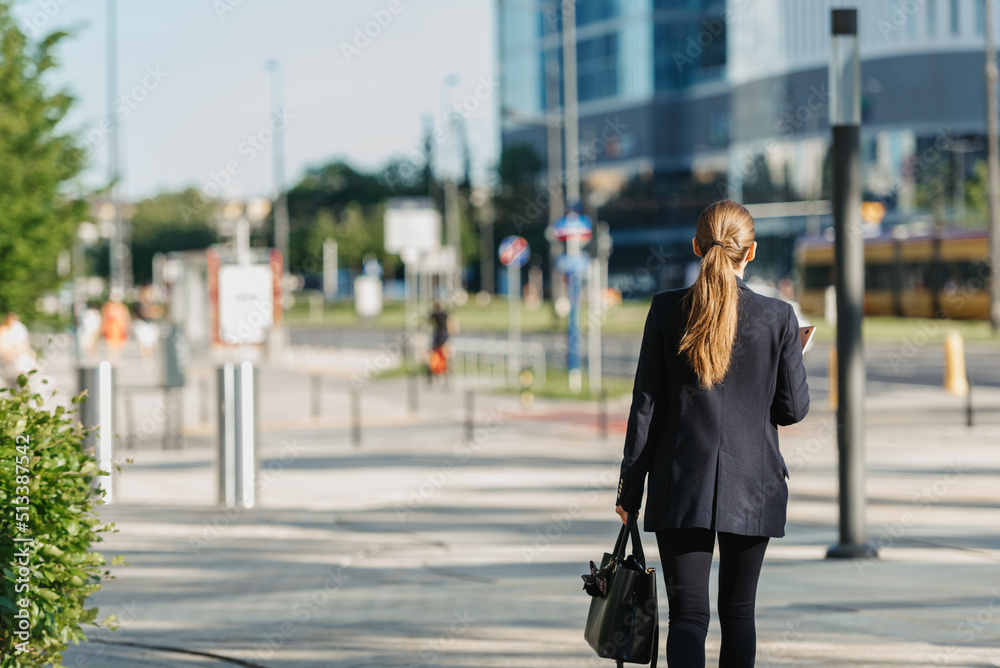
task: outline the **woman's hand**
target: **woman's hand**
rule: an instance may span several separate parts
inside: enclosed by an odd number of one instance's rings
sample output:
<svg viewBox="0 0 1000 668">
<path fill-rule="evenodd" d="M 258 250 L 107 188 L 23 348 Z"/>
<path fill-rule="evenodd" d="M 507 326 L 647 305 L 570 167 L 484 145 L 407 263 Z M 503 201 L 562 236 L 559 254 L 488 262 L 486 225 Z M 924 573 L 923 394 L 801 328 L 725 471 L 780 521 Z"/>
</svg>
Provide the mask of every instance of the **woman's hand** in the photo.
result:
<svg viewBox="0 0 1000 668">
<path fill-rule="evenodd" d="M 620 517 L 624 525 L 627 521 L 628 517 L 628 512 L 624 510 L 622 506 L 618 505 L 616 508 L 616 512 Z"/>
</svg>

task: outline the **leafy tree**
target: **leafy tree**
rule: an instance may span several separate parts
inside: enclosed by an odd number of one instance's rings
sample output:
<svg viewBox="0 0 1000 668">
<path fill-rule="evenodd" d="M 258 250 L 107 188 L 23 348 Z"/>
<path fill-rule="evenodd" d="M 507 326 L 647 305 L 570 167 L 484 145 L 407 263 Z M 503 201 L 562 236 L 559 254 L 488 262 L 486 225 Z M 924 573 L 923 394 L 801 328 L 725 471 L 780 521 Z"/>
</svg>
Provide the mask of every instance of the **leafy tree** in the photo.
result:
<svg viewBox="0 0 1000 668">
<path fill-rule="evenodd" d="M 98 621 L 98 608 L 88 607 L 89 599 L 111 576 L 105 556 L 93 549 L 105 533 L 114 533 L 114 525 L 100 522 L 95 507 L 103 502 L 103 493 L 94 494 L 95 481 L 106 473 L 99 471 L 92 449 L 83 447 L 88 431 L 80 422 L 75 407 L 85 396 L 73 398 L 74 409 L 57 406 L 53 411 L 43 406 L 42 396 L 28 388 L 29 376 L 21 375 L 16 388 L 0 390 L 0 564 L 0 668 L 39 668 L 62 665 L 61 655 L 69 643 L 87 640 L 83 627 L 89 625 L 113 629 L 118 626 L 114 614 Z M 111 566 L 125 563 L 119 555 L 110 561 Z M 15 542 L 15 537 L 32 538 L 32 542 Z M 18 616 L 28 616 L 26 626 Z"/>
<path fill-rule="evenodd" d="M 11 2 L 0 0 L 0 213 L 0 309 L 33 314 L 35 300 L 58 283 L 56 266 L 59 250 L 69 247 L 77 223 L 83 219 L 86 209 L 82 198 L 71 194 L 69 186 L 85 166 L 85 152 L 76 137 L 61 130 L 61 124 L 75 100 L 65 91 L 50 92 L 45 85 L 49 74 L 58 64 L 54 51 L 67 33 L 56 32 L 44 37 L 38 43 L 31 43 L 11 15 Z"/>
<path fill-rule="evenodd" d="M 342 220 L 348 207 L 354 207 L 350 223 L 343 231 L 350 231 L 340 252 L 343 263 L 347 260 L 344 254 L 347 249 L 357 244 L 365 245 L 373 232 L 359 227 L 366 218 L 367 209 L 377 205 L 389 196 L 390 191 L 385 182 L 376 175 L 362 173 L 343 162 L 338 161 L 309 171 L 302 181 L 291 190 L 288 195 L 290 218 L 290 250 L 289 267 L 292 272 L 319 273 L 314 267 L 317 258 L 321 257 L 321 246 L 313 246 L 313 227 L 323 210 L 335 220 Z M 383 224 L 378 220 L 379 229 Z"/>
<path fill-rule="evenodd" d="M 305 232 L 305 245 L 303 251 L 304 260 L 300 268 L 305 273 L 316 275 L 322 273 L 322 256 L 324 243 L 328 239 L 332 239 L 338 242 L 338 264 L 346 263 L 348 266 L 359 263 L 359 258 L 354 256 L 354 251 L 348 243 L 346 248 L 341 246 L 344 242 L 337 234 L 337 221 L 331 212 L 327 209 L 321 209 L 318 213 L 311 228 Z M 367 233 L 366 227 L 361 230 Z"/>
<path fill-rule="evenodd" d="M 433 174 L 427 164 L 417 165 L 406 159 L 391 159 L 379 172 L 365 173 L 339 161 L 309 171 L 303 180 L 288 193 L 291 222 L 290 239 L 290 271 L 316 275 L 321 271 L 322 244 L 326 238 L 337 240 L 341 266 L 359 269 L 365 255 L 374 255 L 382 262 L 387 276 L 393 275 L 397 262 L 397 257 L 385 253 L 383 245 L 384 210 L 387 200 L 394 197 L 437 197 L 439 210 L 443 203 L 443 188 L 433 181 Z M 478 230 L 473 221 L 473 213 L 468 204 L 470 192 L 464 189 L 460 192 L 462 255 L 466 264 L 477 262 L 479 249 Z M 433 136 L 428 133 L 424 147 L 427 156 L 433 153 Z"/>
<path fill-rule="evenodd" d="M 979 160 L 974 167 L 974 177 L 966 182 L 966 220 L 972 226 L 982 228 L 987 227 L 989 210 L 988 199 L 988 168 L 985 160 Z"/>
<path fill-rule="evenodd" d="M 390 195 L 390 189 L 375 175 L 362 173 L 343 162 L 335 162 L 309 171 L 302 181 L 291 190 L 288 195 L 290 217 L 301 224 L 310 224 L 320 208 L 327 208 L 338 216 L 349 203 L 356 203 L 365 206 L 377 205 Z"/>
<path fill-rule="evenodd" d="M 538 178 L 542 163 L 534 148 L 526 144 L 514 144 L 504 148 L 495 169 L 500 183 L 494 198 L 495 221 L 494 228 L 494 249 L 500 239 L 515 234 L 527 238 L 533 253 L 538 253 L 544 257 L 548 255 L 548 243 L 544 235 L 549 219 L 548 189 L 538 187 Z"/>
<path fill-rule="evenodd" d="M 366 208 L 357 203 L 351 203 L 345 208 L 336 225 L 333 237 L 338 242 L 338 250 L 341 261 L 345 266 L 357 269 L 361 268 L 363 259 L 368 255 L 374 255 L 385 264 L 387 257 L 384 248 L 383 221 L 384 207 Z M 323 212 L 319 217 L 323 227 L 328 227 L 328 222 L 323 222 Z"/>
<path fill-rule="evenodd" d="M 542 166 L 541 159 L 533 147 L 529 144 L 517 143 L 504 148 L 497 164 L 497 171 L 502 187 L 509 188 L 533 187 Z"/>
<path fill-rule="evenodd" d="M 916 189 L 915 198 L 917 207 L 931 213 L 936 223 L 943 224 L 947 219 L 946 209 L 952 202 L 954 189 L 953 162 L 943 157 L 919 166 L 915 171 Z"/>
<path fill-rule="evenodd" d="M 303 180 L 288 193 L 291 222 L 290 239 L 291 270 L 319 274 L 318 258 L 322 255 L 322 240 L 331 237 L 338 241 L 340 260 L 343 265 L 359 268 L 364 254 L 373 253 L 385 264 L 388 259 L 382 246 L 384 202 L 392 197 L 419 197 L 425 195 L 424 172 L 403 159 L 393 159 L 380 172 L 370 173 L 361 172 L 340 161 L 309 171 Z"/>
<path fill-rule="evenodd" d="M 378 181 L 385 189 L 387 197 L 423 197 L 426 193 L 425 176 L 422 169 L 418 169 L 410 162 L 404 159 L 394 158 L 375 176 Z"/>
<path fill-rule="evenodd" d="M 147 283 L 152 280 L 152 258 L 155 253 L 206 248 L 216 241 L 214 222 L 215 207 L 200 192 L 192 187 L 179 192 L 165 193 L 138 202 L 132 220 L 132 243 L 133 273 L 137 284 Z"/>
</svg>

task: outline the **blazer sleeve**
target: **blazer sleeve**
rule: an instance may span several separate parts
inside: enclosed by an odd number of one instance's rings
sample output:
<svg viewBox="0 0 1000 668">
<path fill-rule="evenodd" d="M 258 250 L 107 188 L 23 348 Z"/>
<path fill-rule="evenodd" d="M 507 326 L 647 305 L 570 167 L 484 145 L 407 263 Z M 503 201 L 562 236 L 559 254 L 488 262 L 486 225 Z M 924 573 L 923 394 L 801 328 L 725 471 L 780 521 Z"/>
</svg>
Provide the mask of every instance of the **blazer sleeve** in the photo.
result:
<svg viewBox="0 0 1000 668">
<path fill-rule="evenodd" d="M 791 305 L 786 305 L 788 310 L 787 322 L 782 334 L 781 348 L 779 356 L 775 394 L 771 405 L 771 420 L 775 425 L 786 426 L 801 421 L 808 413 L 810 402 L 806 373 L 803 361 L 803 354 L 797 318 Z"/>
<path fill-rule="evenodd" d="M 634 384 L 632 400 L 627 426 L 616 505 L 621 505 L 627 512 L 634 513 L 641 507 L 645 479 L 656 444 L 662 415 L 664 411 L 665 357 L 663 333 L 657 318 L 657 300 L 654 299 L 646 319 Z"/>
</svg>

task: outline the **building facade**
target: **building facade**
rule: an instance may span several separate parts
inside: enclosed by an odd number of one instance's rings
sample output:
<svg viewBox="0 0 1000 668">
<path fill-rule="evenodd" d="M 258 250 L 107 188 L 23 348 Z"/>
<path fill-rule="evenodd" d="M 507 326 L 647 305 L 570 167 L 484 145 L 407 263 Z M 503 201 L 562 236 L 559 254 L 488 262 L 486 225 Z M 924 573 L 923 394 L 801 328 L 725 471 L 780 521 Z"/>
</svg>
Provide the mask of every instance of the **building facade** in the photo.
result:
<svg viewBox="0 0 1000 668">
<path fill-rule="evenodd" d="M 844 0 L 575 0 L 582 175 L 586 207 L 610 225 L 614 246 L 609 281 L 631 295 L 683 286 L 692 277 L 690 241 L 699 210 L 723 196 L 745 203 L 755 215 L 760 249 L 751 273 L 771 282 L 794 275 L 792 252 L 796 239 L 830 226 L 829 183 L 828 71 L 831 8 L 847 6 Z M 883 204 L 875 209 L 883 227 L 923 220 L 962 225 L 976 217 L 966 206 L 966 183 L 975 180 L 976 164 L 985 156 L 984 39 L 984 0 L 865 0 L 858 5 L 862 74 L 862 146 L 865 198 Z M 498 0 L 502 147 L 528 143 L 545 161 L 547 132 L 539 120 L 562 105 L 545 93 L 555 89 L 546 78 L 546 62 L 562 63 L 562 3 L 574 0 Z"/>
</svg>

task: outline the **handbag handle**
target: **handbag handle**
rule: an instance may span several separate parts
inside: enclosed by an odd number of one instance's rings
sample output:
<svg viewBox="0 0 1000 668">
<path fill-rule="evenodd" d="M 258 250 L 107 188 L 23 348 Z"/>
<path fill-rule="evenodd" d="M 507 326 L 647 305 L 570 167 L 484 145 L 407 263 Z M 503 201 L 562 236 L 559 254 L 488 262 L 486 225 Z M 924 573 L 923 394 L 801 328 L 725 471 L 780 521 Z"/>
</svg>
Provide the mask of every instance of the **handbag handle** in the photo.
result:
<svg viewBox="0 0 1000 668">
<path fill-rule="evenodd" d="M 614 550 L 615 559 L 619 562 L 624 561 L 627 547 L 629 534 L 631 535 L 632 541 L 632 552 L 641 568 L 646 569 L 644 553 L 641 543 L 638 527 L 638 514 L 629 513 L 626 523 L 624 523 L 617 539 Z"/>
</svg>

